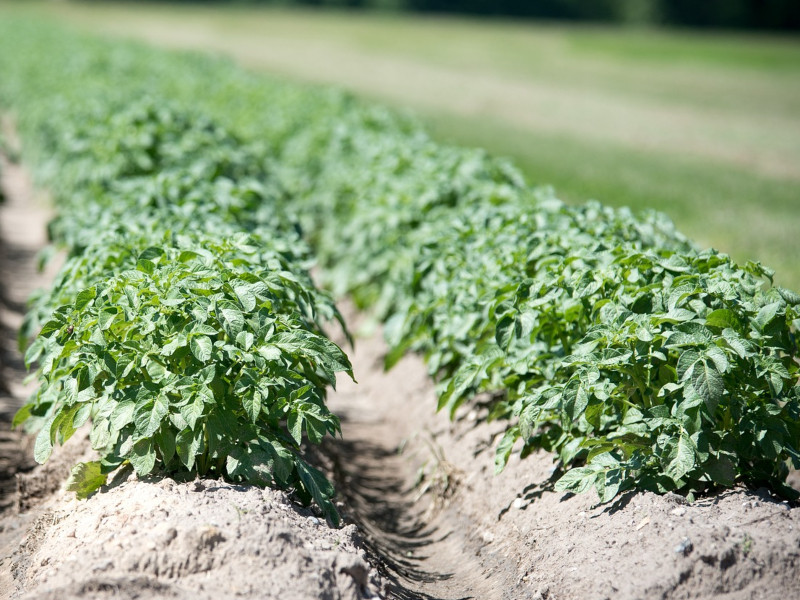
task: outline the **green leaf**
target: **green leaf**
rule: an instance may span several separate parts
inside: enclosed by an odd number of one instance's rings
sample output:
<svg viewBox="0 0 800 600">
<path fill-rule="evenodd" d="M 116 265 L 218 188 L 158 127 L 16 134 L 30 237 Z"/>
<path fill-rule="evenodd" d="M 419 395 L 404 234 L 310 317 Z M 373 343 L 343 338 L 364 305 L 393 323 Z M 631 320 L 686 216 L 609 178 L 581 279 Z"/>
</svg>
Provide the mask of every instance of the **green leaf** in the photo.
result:
<svg viewBox="0 0 800 600">
<path fill-rule="evenodd" d="M 672 453 L 670 455 L 670 461 L 666 468 L 666 474 L 672 479 L 677 482 L 683 478 L 686 474 L 694 468 L 695 462 L 695 449 L 694 444 L 688 434 L 683 430 L 675 443 Z"/>
<path fill-rule="evenodd" d="M 93 421 L 89 437 L 91 447 L 96 450 L 105 450 L 111 443 L 111 434 L 109 431 L 109 420 L 102 418 L 95 418 Z"/>
<path fill-rule="evenodd" d="M 183 406 L 179 409 L 181 415 L 192 430 L 196 429 L 196 424 L 203 414 L 205 405 L 204 394 L 196 393 L 191 402 Z"/>
<path fill-rule="evenodd" d="M 28 367 L 33 363 L 38 360 L 45 348 L 45 336 L 41 336 L 36 338 L 26 350 L 24 358 L 25 366 Z"/>
<path fill-rule="evenodd" d="M 528 310 L 520 313 L 517 320 L 518 334 L 521 339 L 528 338 L 536 325 L 538 317 L 536 312 Z"/>
<path fill-rule="evenodd" d="M 92 402 L 83 402 L 79 407 L 73 419 L 73 427 L 77 429 L 83 426 L 89 419 L 91 415 L 92 407 Z"/>
<path fill-rule="evenodd" d="M 298 354 L 310 357 L 321 367 L 328 370 L 332 376 L 335 372 L 344 371 L 352 377 L 352 366 L 346 356 L 338 346 L 325 337 L 303 329 L 295 329 L 290 331 L 278 333 L 271 339 L 272 343 L 280 349 L 290 354 Z M 331 378 L 331 385 L 335 384 L 335 378 Z"/>
<path fill-rule="evenodd" d="M 222 308 L 218 311 L 220 321 L 227 335 L 232 339 L 236 339 L 237 335 L 241 332 L 244 326 L 244 317 L 239 309 L 231 306 Z"/>
<path fill-rule="evenodd" d="M 277 482 L 281 485 L 287 485 L 290 481 L 294 471 L 294 457 L 292 452 L 279 443 L 274 441 L 261 438 L 259 445 L 271 458 L 272 461 L 271 466 L 272 472 Z"/>
<path fill-rule="evenodd" d="M 171 356 L 178 350 L 185 347 L 187 344 L 187 337 L 183 335 L 179 335 L 174 337 L 170 342 L 164 345 L 160 353 L 163 356 Z"/>
<path fill-rule="evenodd" d="M 306 434 L 310 442 L 314 444 L 320 444 L 325 435 L 329 432 L 329 428 L 333 426 L 331 422 L 332 418 L 326 415 L 320 415 L 318 412 L 308 411 L 304 413 L 305 427 Z"/>
<path fill-rule="evenodd" d="M 692 374 L 692 384 L 694 389 L 697 393 L 705 402 L 709 410 L 713 415 L 720 399 L 725 392 L 724 381 L 713 362 L 707 361 L 698 361 L 695 365 Z"/>
<path fill-rule="evenodd" d="M 507 464 L 516 441 L 520 436 L 519 427 L 512 427 L 505 433 L 498 444 L 495 453 L 495 474 L 499 474 L 503 471 Z"/>
<path fill-rule="evenodd" d="M 151 437 L 146 439 L 141 439 L 133 445 L 132 453 L 127 457 L 139 477 L 149 474 L 153 469 L 155 465 L 156 455 Z"/>
<path fill-rule="evenodd" d="M 590 401 L 583 384 L 576 378 L 571 380 L 564 389 L 562 396 L 563 400 L 564 412 L 571 421 L 577 420 L 584 412 Z"/>
<path fill-rule="evenodd" d="M 748 349 L 748 342 L 732 329 L 725 329 L 722 333 L 727 345 L 741 358 L 745 359 L 751 356 L 752 352 Z"/>
<path fill-rule="evenodd" d="M 296 412 L 293 412 L 288 415 L 287 424 L 292 437 L 299 446 L 302 442 L 302 438 L 304 419 L 303 415 Z"/>
<path fill-rule="evenodd" d="M 86 307 L 91 301 L 95 299 L 96 295 L 96 288 L 92 287 L 81 291 L 76 298 L 75 305 L 75 310 L 79 311 Z"/>
<path fill-rule="evenodd" d="M 139 259 L 136 264 L 136 269 L 151 276 L 155 272 L 156 266 L 152 261 L 145 259 Z"/>
<path fill-rule="evenodd" d="M 55 332 L 59 331 L 65 325 L 65 321 L 58 319 L 52 319 L 45 324 L 40 331 L 39 335 L 45 338 L 51 336 Z"/>
<path fill-rule="evenodd" d="M 457 408 L 465 393 L 473 385 L 475 380 L 481 369 L 481 365 L 477 364 L 466 364 L 459 369 L 455 374 L 448 387 L 446 393 L 441 395 L 437 410 L 441 410 L 445 406 L 449 406 L 450 410 L 451 416 Z"/>
<path fill-rule="evenodd" d="M 706 325 L 710 327 L 715 327 L 721 329 L 731 329 L 740 332 L 744 329 L 741 321 L 737 315 L 732 311 L 727 309 L 720 309 L 713 311 L 706 316 Z"/>
<path fill-rule="evenodd" d="M 114 307 L 108 307 L 101 310 L 98 314 L 98 323 L 102 331 L 108 330 L 111 326 L 119 314 L 118 308 Z"/>
<path fill-rule="evenodd" d="M 384 370 L 388 371 L 394 367 L 406 354 L 408 351 L 408 346 L 405 344 L 401 344 L 390 348 L 384 358 Z"/>
<path fill-rule="evenodd" d="M 168 371 L 164 364 L 163 364 L 151 356 L 146 364 L 145 369 L 153 382 L 158 383 L 165 379 L 168 375 Z"/>
<path fill-rule="evenodd" d="M 60 438 L 60 443 L 63 444 L 71 438 L 75 431 L 74 420 L 78 412 L 84 405 L 82 404 L 75 404 L 70 407 L 62 411 L 63 417 L 60 422 L 58 430 Z"/>
<path fill-rule="evenodd" d="M 142 401 L 136 406 L 134 416 L 134 421 L 137 433 L 141 437 L 152 437 L 161 425 L 169 410 L 169 401 L 167 397 L 162 395 L 158 395 L 151 401 Z"/>
<path fill-rule="evenodd" d="M 83 500 L 96 491 L 107 482 L 107 475 L 101 472 L 101 461 L 79 462 L 71 469 L 71 475 L 67 481 L 66 488 L 67 491 L 75 492 L 78 499 Z"/>
<path fill-rule="evenodd" d="M 766 305 L 759 310 L 757 314 L 752 320 L 753 323 L 759 331 L 763 332 L 766 327 L 769 323 L 775 317 L 782 306 L 782 302 L 775 302 Z"/>
<path fill-rule="evenodd" d="M 246 351 L 249 351 L 253 344 L 255 340 L 255 336 L 251 333 L 246 331 L 241 331 L 238 335 L 236 339 L 236 343 Z"/>
<path fill-rule="evenodd" d="M 235 286 L 234 291 L 242 306 L 245 311 L 250 312 L 254 310 L 257 303 L 256 296 L 253 294 L 251 286 L 247 285 L 245 286 Z"/>
<path fill-rule="evenodd" d="M 53 415 L 45 421 L 44 425 L 37 435 L 34 446 L 34 458 L 37 463 L 44 464 L 51 454 L 53 446 L 52 444 L 50 431 L 56 415 Z"/>
<path fill-rule="evenodd" d="M 203 334 L 212 336 L 216 336 L 218 334 L 218 330 L 214 327 L 201 323 L 197 322 L 192 326 L 191 331 L 192 334 Z"/>
<path fill-rule="evenodd" d="M 613 468 L 606 471 L 602 478 L 598 476 L 595 483 L 601 503 L 607 503 L 613 500 L 618 494 L 623 483 L 623 471 L 619 468 Z"/>
<path fill-rule="evenodd" d="M 679 381 L 682 381 L 691 375 L 694 369 L 695 364 L 700 361 L 700 354 L 694 350 L 685 350 L 679 357 L 677 364 L 677 373 Z"/>
<path fill-rule="evenodd" d="M 590 467 L 577 467 L 569 470 L 556 482 L 554 487 L 555 491 L 568 491 L 577 494 L 583 493 L 592 487 L 597 477 L 598 473 L 597 469 Z"/>
<path fill-rule="evenodd" d="M 258 353 L 267 361 L 276 361 L 282 359 L 282 354 L 280 349 L 272 345 L 264 345 L 258 349 Z"/>
<path fill-rule="evenodd" d="M 129 400 L 116 403 L 110 417 L 110 424 L 112 431 L 120 431 L 127 425 L 133 421 L 133 417 L 136 406 L 135 402 Z"/>
<path fill-rule="evenodd" d="M 20 408 L 15 414 L 12 421 L 12 428 L 16 428 L 18 427 L 31 417 L 34 404 L 30 403 L 27 403 Z"/>
<path fill-rule="evenodd" d="M 780 295 L 788 304 L 796 306 L 800 306 L 800 293 L 781 287 L 777 287 L 777 290 Z"/>
<path fill-rule="evenodd" d="M 706 350 L 705 354 L 707 358 L 710 358 L 720 373 L 725 373 L 729 371 L 730 365 L 727 357 L 724 351 L 720 347 L 712 346 Z"/>
<path fill-rule="evenodd" d="M 210 360 L 212 353 L 212 343 L 210 338 L 204 335 L 191 337 L 190 344 L 190 348 L 193 355 L 200 361 L 204 363 Z"/>
<path fill-rule="evenodd" d="M 252 393 L 248 393 L 243 396 L 242 401 L 244 409 L 251 421 L 254 425 L 258 420 L 261 410 L 261 394 L 257 391 L 253 391 Z M 294 416 L 294 413 L 289 417 Z"/>
<path fill-rule="evenodd" d="M 305 488 L 320 507 L 325 515 L 331 522 L 333 526 L 338 528 L 340 523 L 340 519 L 337 511 L 332 501 L 335 494 L 334 488 L 321 472 L 308 465 L 303 460 L 297 460 L 295 464 L 300 478 Z"/>
<path fill-rule="evenodd" d="M 176 450 L 176 435 L 172 428 L 168 425 L 163 425 L 154 436 L 154 441 L 161 455 L 162 460 L 166 465 L 175 456 Z"/>
<path fill-rule="evenodd" d="M 162 248 L 151 246 L 142 251 L 136 260 L 151 260 L 160 257 L 164 255 L 164 251 Z"/>
<path fill-rule="evenodd" d="M 495 339 L 499 347 L 504 350 L 507 350 L 510 346 L 514 338 L 515 330 L 515 320 L 512 316 L 508 315 L 498 321 L 496 328 Z"/>
<path fill-rule="evenodd" d="M 181 461 L 190 472 L 194 467 L 197 455 L 202 454 L 204 449 L 203 432 L 202 427 L 194 431 L 190 429 L 183 430 L 177 435 L 176 440 L 177 453 Z"/>
<path fill-rule="evenodd" d="M 714 482 L 725 487 L 732 487 L 735 482 L 735 468 L 732 461 L 728 457 L 722 456 L 718 458 L 711 457 L 704 465 L 706 471 Z"/>
</svg>

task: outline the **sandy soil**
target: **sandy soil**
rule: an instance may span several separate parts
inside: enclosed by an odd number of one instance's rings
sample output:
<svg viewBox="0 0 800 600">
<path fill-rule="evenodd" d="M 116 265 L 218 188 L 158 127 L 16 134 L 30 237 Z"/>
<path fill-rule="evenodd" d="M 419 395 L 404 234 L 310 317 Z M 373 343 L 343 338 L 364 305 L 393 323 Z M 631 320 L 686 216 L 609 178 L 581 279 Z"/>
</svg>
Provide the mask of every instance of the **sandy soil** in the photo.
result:
<svg viewBox="0 0 800 600">
<path fill-rule="evenodd" d="M 126 482 L 83 502 L 61 496 L 34 524 L 11 565 L 22 598 L 132 598 L 174 598 L 185 599 L 252 598 L 301 600 L 306 598 L 355 599 L 377 597 L 369 578 L 369 569 L 355 524 L 338 530 L 330 528 L 310 510 L 296 507 L 284 493 L 210 480 L 181 483 L 166 479 Z"/>
<path fill-rule="evenodd" d="M 33 519 L 33 515 L 18 511 L 19 497 L 16 493 L 17 483 L 16 476 L 30 471 L 35 464 L 32 458 L 32 441 L 21 433 L 10 429 L 11 418 L 32 390 L 23 383 L 25 372 L 23 361 L 17 348 L 16 334 L 24 313 L 26 300 L 33 290 L 47 283 L 52 272 L 40 273 L 36 266 L 36 255 L 47 243 L 45 226 L 50 213 L 43 198 L 35 195 L 28 172 L 8 156 L 19 155 L 19 142 L 8 115 L 0 118 L 0 132 L 6 153 L 0 153 L 0 238 L 0 513 L 3 517 L 0 521 L 0 597 L 7 597 L 13 580 L 9 569 L 9 557 Z M 58 461 L 30 479 L 25 498 L 32 498 L 52 492 L 42 475 L 58 468 Z M 55 478 L 61 479 L 63 471 Z"/>
</svg>

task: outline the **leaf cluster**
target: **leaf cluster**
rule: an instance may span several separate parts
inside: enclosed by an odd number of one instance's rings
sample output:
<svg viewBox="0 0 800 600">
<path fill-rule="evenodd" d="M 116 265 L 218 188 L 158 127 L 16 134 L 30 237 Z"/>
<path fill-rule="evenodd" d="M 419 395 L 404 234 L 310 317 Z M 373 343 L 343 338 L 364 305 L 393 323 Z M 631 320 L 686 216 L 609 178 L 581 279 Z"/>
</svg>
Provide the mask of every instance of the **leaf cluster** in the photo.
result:
<svg viewBox="0 0 800 600">
<path fill-rule="evenodd" d="M 90 445 L 101 454 L 100 463 L 80 465 L 73 474 L 72 488 L 84 497 L 105 482 L 107 474 L 129 463 L 141 477 L 155 472 L 225 477 L 230 480 L 294 490 L 303 501 L 315 501 L 335 523 L 337 519 L 330 482 L 302 459 L 302 444 L 340 433 L 339 420 L 325 407 L 325 388 L 335 385 L 337 372 L 353 373 L 347 355 L 326 337 L 323 326 L 333 319 L 344 325 L 329 295 L 318 290 L 307 273 L 312 263 L 297 222 L 280 205 L 281 190 L 270 173 L 266 149 L 237 138 L 195 111 L 145 98 L 120 104 L 118 89 L 109 89 L 87 105 L 54 100 L 47 112 L 38 107 L 24 117 L 26 146 L 33 156 L 48 156 L 39 163 L 38 178 L 53 190 L 59 213 L 50 226 L 51 237 L 67 254 L 52 288 L 36 295 L 19 336 L 29 364 L 37 364 L 38 391 L 16 416 L 15 423 L 39 430 L 35 446 L 35 460 L 45 462 L 56 443 L 65 443 L 81 425 L 91 421 Z"/>
<path fill-rule="evenodd" d="M 192 243 L 204 247 L 206 231 L 225 239 L 233 231 L 254 231 L 263 246 L 295 265 L 308 266 L 309 244 L 323 268 L 321 276 L 336 294 L 348 293 L 383 320 L 390 347 L 387 367 L 408 351 L 422 352 L 438 387 L 439 407 L 454 415 L 461 404 L 488 397 L 488 418 L 504 422 L 506 430 L 496 449 L 496 465 L 502 470 L 516 446 L 523 457 L 539 447 L 556 453 L 564 474 L 556 487 L 576 492 L 595 488 L 604 502 L 630 487 L 691 494 L 740 482 L 793 494 L 783 483 L 790 464 L 800 466 L 798 339 L 800 295 L 771 285 L 771 271 L 755 263 L 740 265 L 715 250 L 699 250 L 658 213 L 639 215 L 594 203 L 567 207 L 549 189 L 530 187 L 512 165 L 475 150 L 447 147 L 433 141 L 417 123 L 377 107 L 365 106 L 342 93 L 265 80 L 218 60 L 21 27 L 6 38 L 31 50 L 14 61 L 0 59 L 7 76 L 0 86 L 0 99 L 18 107 L 21 122 L 46 180 L 49 160 L 71 181 L 53 236 L 87 261 L 56 287 L 62 291 L 36 303 L 29 334 L 88 288 L 120 285 L 122 273 L 137 272 L 149 283 L 168 273 L 157 260 L 152 274 L 138 269 L 139 254 L 155 244 L 172 253 L 160 222 L 171 222 L 173 232 L 197 234 Z M 102 250 L 93 250 L 94 223 L 118 236 L 148 237 L 151 229 L 159 230 L 158 242 L 135 242 L 137 252 L 105 264 Z M 219 320 L 212 352 L 227 333 Z M 315 319 L 305 319 L 303 330 L 316 334 Z M 181 332 L 158 328 L 164 340 Z M 92 311 L 101 298 L 98 294 L 82 310 Z M 292 438 L 288 420 L 277 429 Z M 198 360 L 190 345 L 185 360 Z M 108 131 L 120 140 L 98 139 Z"/>
</svg>

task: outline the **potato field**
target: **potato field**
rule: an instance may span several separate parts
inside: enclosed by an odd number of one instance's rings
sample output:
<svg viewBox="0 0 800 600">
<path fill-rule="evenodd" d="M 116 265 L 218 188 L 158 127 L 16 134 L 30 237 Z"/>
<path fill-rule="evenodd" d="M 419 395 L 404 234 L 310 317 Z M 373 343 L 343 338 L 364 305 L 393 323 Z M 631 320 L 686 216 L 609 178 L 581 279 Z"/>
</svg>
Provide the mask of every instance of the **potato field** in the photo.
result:
<svg viewBox="0 0 800 600">
<path fill-rule="evenodd" d="M 30 373 L 30 395 L 21 404 L 13 368 L 2 365 L 11 432 L 3 478 L 17 481 L 16 497 L 3 502 L 1 594 L 11 598 L 474 598 L 479 599 L 800 598 L 800 491 L 794 471 L 800 468 L 800 293 L 775 284 L 770 267 L 697 246 L 660 213 L 562 202 L 551 188 L 532 187 L 514 165 L 480 150 L 443 145 L 415 120 L 337 90 L 269 78 L 207 54 L 164 50 L 70 31 L 36 19 L 0 19 L 0 110 L 3 116 L 3 210 L 26 210 L 31 201 L 11 180 L 29 173 L 53 212 L 37 260 L 50 276 L 28 301 L 16 341 Z M 24 277 L 23 259 L 4 248 L 2 282 Z"/>
</svg>

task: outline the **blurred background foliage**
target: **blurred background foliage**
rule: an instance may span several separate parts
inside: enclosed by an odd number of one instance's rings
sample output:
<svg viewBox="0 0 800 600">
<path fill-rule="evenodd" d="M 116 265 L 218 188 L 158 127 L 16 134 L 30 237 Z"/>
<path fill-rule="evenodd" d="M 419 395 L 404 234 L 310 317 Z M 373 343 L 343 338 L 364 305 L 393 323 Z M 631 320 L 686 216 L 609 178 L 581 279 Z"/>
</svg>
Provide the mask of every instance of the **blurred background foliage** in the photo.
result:
<svg viewBox="0 0 800 600">
<path fill-rule="evenodd" d="M 800 1 L 796 0 L 170 0 L 174 2 L 212 4 L 217 3 L 258 4 L 313 6 L 329 6 L 385 10 L 497 16 L 596 22 L 739 29 L 800 30 Z"/>
<path fill-rule="evenodd" d="M 663 211 L 700 246 L 717 248 L 740 261 L 756 259 L 775 269 L 777 283 L 800 291 L 800 36 L 793 31 L 800 2 L 633 0 L 495 0 L 268 0 L 0 0 L 0 15 L 23 13 L 110 37 L 136 38 L 156 45 L 224 54 L 250 69 L 297 82 L 342 88 L 369 102 L 376 101 L 403 112 L 412 112 L 440 142 L 483 148 L 493 155 L 511 158 L 533 185 L 553 185 L 560 199 L 576 205 L 593 198 L 609 205 Z M 527 10 L 531 18 L 502 16 L 501 10 Z M 730 30 L 686 27 L 687 23 L 728 25 Z M 439 14 L 433 10 L 472 10 L 473 15 Z M 535 19 L 532 15 L 561 16 L 562 20 Z M 784 29 L 768 31 L 751 28 L 767 26 Z"/>
</svg>

